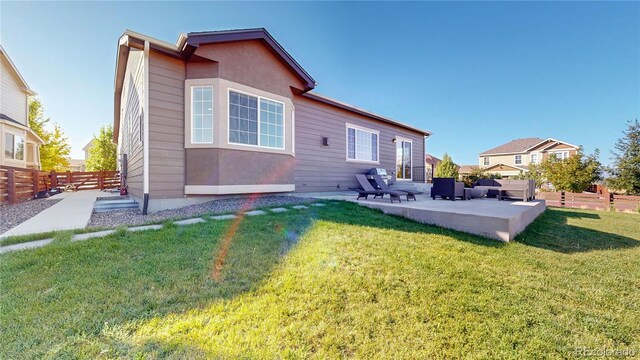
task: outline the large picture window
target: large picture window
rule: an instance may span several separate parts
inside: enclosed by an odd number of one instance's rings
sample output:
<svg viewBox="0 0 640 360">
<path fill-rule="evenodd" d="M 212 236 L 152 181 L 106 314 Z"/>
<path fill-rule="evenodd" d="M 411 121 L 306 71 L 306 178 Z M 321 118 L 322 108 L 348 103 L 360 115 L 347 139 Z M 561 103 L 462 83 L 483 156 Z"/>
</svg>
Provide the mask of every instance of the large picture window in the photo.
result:
<svg viewBox="0 0 640 360">
<path fill-rule="evenodd" d="M 350 160 L 359 161 L 378 162 L 378 133 L 371 130 L 348 126 L 347 129 L 347 159 Z"/>
<path fill-rule="evenodd" d="M 24 147 L 25 145 L 24 138 L 10 133 L 5 133 L 4 150 L 4 157 L 9 159 L 18 160 L 24 160 Z"/>
<path fill-rule="evenodd" d="M 213 143 L 213 86 L 193 86 L 191 89 L 192 92 L 191 99 L 192 143 Z"/>
<path fill-rule="evenodd" d="M 284 149 L 284 104 L 270 99 L 254 96 L 233 91 L 229 91 L 229 143 L 243 144 L 273 148 Z"/>
</svg>

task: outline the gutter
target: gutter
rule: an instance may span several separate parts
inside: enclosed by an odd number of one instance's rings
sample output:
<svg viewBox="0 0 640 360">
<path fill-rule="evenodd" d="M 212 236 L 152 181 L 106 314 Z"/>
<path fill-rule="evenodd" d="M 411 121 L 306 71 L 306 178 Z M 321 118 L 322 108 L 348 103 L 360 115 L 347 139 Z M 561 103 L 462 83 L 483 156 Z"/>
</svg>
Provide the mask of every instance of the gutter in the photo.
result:
<svg viewBox="0 0 640 360">
<path fill-rule="evenodd" d="M 149 176 L 150 178 L 149 169 L 149 116 L 149 41 L 145 39 L 144 46 L 143 64 L 144 70 L 144 90 L 143 121 L 143 194 L 143 215 L 147 215 L 149 195 Z"/>
</svg>

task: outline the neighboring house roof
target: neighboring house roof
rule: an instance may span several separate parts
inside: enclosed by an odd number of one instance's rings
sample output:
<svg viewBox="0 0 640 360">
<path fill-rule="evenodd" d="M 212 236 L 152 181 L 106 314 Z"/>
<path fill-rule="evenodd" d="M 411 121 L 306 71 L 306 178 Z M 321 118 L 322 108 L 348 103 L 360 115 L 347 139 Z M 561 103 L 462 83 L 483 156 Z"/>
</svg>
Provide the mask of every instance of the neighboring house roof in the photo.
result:
<svg viewBox="0 0 640 360">
<path fill-rule="evenodd" d="M 577 149 L 578 146 L 562 141 L 552 138 L 543 139 L 535 137 L 530 138 L 525 138 L 513 140 L 507 143 L 485 151 L 479 154 L 480 156 L 487 155 L 510 154 L 524 153 L 543 144 L 543 143 L 548 142 L 548 146 L 536 150 L 543 151 L 547 148 L 555 145 L 561 143 Z"/>
<path fill-rule="evenodd" d="M 438 158 L 432 155 L 427 153 L 426 155 L 425 153 L 425 160 L 426 164 L 435 165 L 436 165 L 441 162 L 441 159 Z"/>
<path fill-rule="evenodd" d="M 81 167 L 85 165 L 85 160 L 83 159 L 68 159 L 70 168 L 71 167 Z"/>
<path fill-rule="evenodd" d="M 530 138 L 525 138 L 513 140 L 509 142 L 494 148 L 485 151 L 479 154 L 481 155 L 505 154 L 525 152 L 526 150 L 539 144 L 546 140 L 536 137 Z"/>
<path fill-rule="evenodd" d="M 521 171 L 526 172 L 529 170 L 528 169 L 512 165 L 500 164 L 496 164 L 485 168 L 483 169 L 488 172 L 495 171 Z"/>
<path fill-rule="evenodd" d="M 40 142 L 40 144 L 45 144 L 45 141 L 28 126 L 25 125 L 5 115 L 0 113 L 0 120 L 5 121 L 11 124 L 12 125 L 28 131 L 34 138 Z"/>
<path fill-rule="evenodd" d="M 477 165 L 461 165 L 459 168 L 458 172 L 461 174 L 466 174 L 470 173 L 475 170 L 479 168 L 479 166 Z"/>
<path fill-rule="evenodd" d="M 17 69 L 17 68 L 8 55 L 2 45 L 0 45 L 0 54 L 6 61 L 9 65 L 12 71 L 14 76 L 24 91 L 29 95 L 34 95 L 36 94 L 28 85 L 25 80 Z"/>
</svg>

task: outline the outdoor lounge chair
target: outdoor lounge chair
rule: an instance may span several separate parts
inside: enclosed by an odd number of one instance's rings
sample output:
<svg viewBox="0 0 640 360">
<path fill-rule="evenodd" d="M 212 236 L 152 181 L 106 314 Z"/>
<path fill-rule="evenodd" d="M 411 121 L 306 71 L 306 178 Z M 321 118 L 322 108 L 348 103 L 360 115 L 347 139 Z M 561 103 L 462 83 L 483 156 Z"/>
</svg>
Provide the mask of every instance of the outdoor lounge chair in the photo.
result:
<svg viewBox="0 0 640 360">
<path fill-rule="evenodd" d="M 358 189 L 350 188 L 352 190 L 359 192 L 358 200 L 363 194 L 366 200 L 368 194 L 369 195 L 375 194 L 374 199 L 378 196 L 382 197 L 386 194 L 389 194 L 391 202 L 393 203 L 393 200 L 396 199 L 401 202 L 400 196 L 407 194 L 396 191 L 387 191 L 375 189 L 371 184 L 364 174 L 355 174 L 355 176 L 362 189 Z"/>
<path fill-rule="evenodd" d="M 433 178 L 433 185 L 431 189 L 431 197 L 435 200 L 436 196 L 440 196 L 443 199 L 449 199 L 455 201 L 456 196 L 462 198 L 460 199 L 465 199 L 464 183 L 460 182 L 456 182 L 454 178 Z"/>
<path fill-rule="evenodd" d="M 415 201 L 417 201 L 416 197 L 415 196 L 416 194 L 420 194 L 421 192 L 412 191 L 408 190 L 394 190 L 389 187 L 384 181 L 380 175 L 373 175 L 373 180 L 382 191 L 388 191 L 386 192 L 392 191 L 390 192 L 396 191 L 399 193 L 406 193 L 406 198 L 408 202 L 411 198 Z"/>
</svg>

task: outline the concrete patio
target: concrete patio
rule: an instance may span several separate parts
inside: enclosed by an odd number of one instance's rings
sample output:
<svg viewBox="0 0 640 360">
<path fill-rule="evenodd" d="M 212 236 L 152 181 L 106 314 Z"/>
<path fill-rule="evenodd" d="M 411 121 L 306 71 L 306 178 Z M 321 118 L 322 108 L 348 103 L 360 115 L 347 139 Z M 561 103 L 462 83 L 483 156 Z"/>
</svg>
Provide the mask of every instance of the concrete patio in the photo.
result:
<svg viewBox="0 0 640 360">
<path fill-rule="evenodd" d="M 454 201 L 437 199 L 433 200 L 426 194 L 416 196 L 417 201 L 407 201 L 403 198 L 402 203 L 390 202 L 388 195 L 381 199 L 356 200 L 356 192 L 333 193 L 318 198 L 352 201 L 364 206 L 380 210 L 387 214 L 391 214 L 411 219 L 422 223 L 434 225 L 469 233 L 507 242 L 512 240 L 540 215 L 547 209 L 544 200 L 537 200 L 528 202 L 491 199 L 487 198 L 468 200 L 458 200 Z"/>
</svg>

